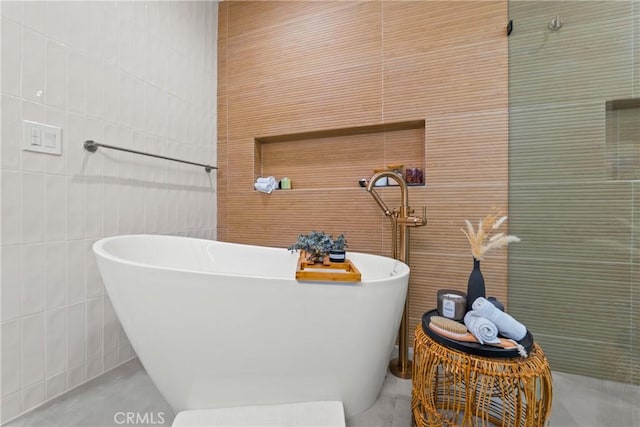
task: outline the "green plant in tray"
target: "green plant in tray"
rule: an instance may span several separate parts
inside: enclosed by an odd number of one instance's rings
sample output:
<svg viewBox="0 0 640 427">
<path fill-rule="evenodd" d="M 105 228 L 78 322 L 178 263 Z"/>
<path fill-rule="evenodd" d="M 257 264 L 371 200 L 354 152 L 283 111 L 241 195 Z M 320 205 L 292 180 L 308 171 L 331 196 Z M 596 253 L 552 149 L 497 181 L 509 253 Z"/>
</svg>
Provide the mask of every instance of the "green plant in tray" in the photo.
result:
<svg viewBox="0 0 640 427">
<path fill-rule="evenodd" d="M 307 253 L 307 260 L 311 262 L 322 262 L 325 256 L 329 255 L 331 250 L 343 250 L 348 246 L 346 238 L 343 234 L 334 239 L 332 235 L 323 232 L 313 231 L 307 234 L 300 234 L 298 237 L 296 242 L 288 248 L 291 251 L 302 250 Z"/>
</svg>

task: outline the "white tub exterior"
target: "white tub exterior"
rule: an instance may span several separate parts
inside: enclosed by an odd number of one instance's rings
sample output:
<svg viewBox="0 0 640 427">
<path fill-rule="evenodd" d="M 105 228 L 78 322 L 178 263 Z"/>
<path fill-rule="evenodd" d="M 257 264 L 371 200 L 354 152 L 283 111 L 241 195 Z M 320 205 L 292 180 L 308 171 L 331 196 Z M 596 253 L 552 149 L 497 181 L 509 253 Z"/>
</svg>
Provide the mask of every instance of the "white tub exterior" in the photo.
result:
<svg viewBox="0 0 640 427">
<path fill-rule="evenodd" d="M 346 416 L 354 415 L 367 409 L 376 399 L 383 382 L 399 325 L 408 285 L 409 269 L 407 265 L 391 258 L 351 252 L 347 255 L 362 273 L 362 282 L 353 284 L 295 281 L 297 254 L 284 249 L 253 246 L 171 236 L 145 235 L 127 235 L 105 238 L 95 243 L 94 250 L 106 289 L 122 325 L 141 362 L 160 391 L 175 411 L 239 406 L 337 400 L 344 402 Z"/>
</svg>

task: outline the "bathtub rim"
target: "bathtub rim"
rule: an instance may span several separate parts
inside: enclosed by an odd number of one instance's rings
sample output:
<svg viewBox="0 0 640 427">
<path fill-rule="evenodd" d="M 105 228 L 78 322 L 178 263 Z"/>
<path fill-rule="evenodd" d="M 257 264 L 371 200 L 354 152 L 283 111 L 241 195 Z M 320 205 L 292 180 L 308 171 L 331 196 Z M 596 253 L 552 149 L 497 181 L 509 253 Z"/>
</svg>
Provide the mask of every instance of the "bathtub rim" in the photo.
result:
<svg viewBox="0 0 640 427">
<path fill-rule="evenodd" d="M 95 254 L 111 261 L 120 263 L 134 267 L 139 267 L 150 268 L 165 271 L 170 271 L 201 274 L 212 276 L 225 276 L 258 278 L 264 280 L 291 280 L 297 283 L 309 283 L 309 282 L 297 280 L 294 276 L 290 277 L 284 276 L 280 277 L 266 276 L 251 274 L 241 274 L 229 272 L 214 272 L 201 270 L 164 266 L 163 265 L 132 261 L 109 252 L 103 247 L 108 243 L 115 240 L 147 238 L 169 240 L 177 239 L 204 242 L 208 244 L 223 244 L 280 250 L 283 251 L 292 252 L 285 248 L 221 241 L 193 237 L 158 234 L 124 234 L 100 238 L 93 243 L 92 249 Z M 390 277 L 401 277 L 410 274 L 410 267 L 405 263 L 399 260 L 382 255 L 372 254 L 361 252 L 349 251 L 349 253 L 367 257 L 381 258 L 395 262 L 401 266 L 402 270 Z M 389 277 L 382 277 L 381 278 L 365 280 L 352 284 L 356 285 L 381 283 L 389 281 Z M 312 283 L 325 283 L 329 284 L 344 283 L 340 282 L 314 282 Z"/>
</svg>

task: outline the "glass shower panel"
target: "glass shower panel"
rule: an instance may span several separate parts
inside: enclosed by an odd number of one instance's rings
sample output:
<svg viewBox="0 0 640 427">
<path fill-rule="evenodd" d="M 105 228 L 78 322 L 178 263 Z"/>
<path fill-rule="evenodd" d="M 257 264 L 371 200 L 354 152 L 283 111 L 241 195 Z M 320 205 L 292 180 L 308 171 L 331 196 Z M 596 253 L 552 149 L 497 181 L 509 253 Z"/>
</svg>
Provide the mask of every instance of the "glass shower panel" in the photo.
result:
<svg viewBox="0 0 640 427">
<path fill-rule="evenodd" d="M 522 242 L 509 248 L 509 310 L 529 327 L 549 358 L 553 370 L 640 384 L 640 140 L 640 51 L 639 42 L 640 1 L 542 1 L 510 0 L 509 16 L 513 23 L 513 31 L 509 37 L 510 140 L 509 145 L 509 232 L 522 238 Z"/>
</svg>

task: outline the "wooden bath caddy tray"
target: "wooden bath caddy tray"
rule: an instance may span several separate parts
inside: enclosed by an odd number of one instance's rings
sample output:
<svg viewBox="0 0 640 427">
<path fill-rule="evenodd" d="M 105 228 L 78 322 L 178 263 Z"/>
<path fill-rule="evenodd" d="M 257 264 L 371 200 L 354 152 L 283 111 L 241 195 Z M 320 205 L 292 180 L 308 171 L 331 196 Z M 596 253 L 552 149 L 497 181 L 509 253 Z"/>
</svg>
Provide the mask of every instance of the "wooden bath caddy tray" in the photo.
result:
<svg viewBox="0 0 640 427">
<path fill-rule="evenodd" d="M 302 250 L 297 265 L 296 276 L 296 280 L 307 281 L 351 282 L 361 282 L 361 273 L 349 259 L 346 259 L 345 262 L 329 262 L 326 256 L 324 263 L 310 263 L 306 261 L 306 254 Z"/>
</svg>

